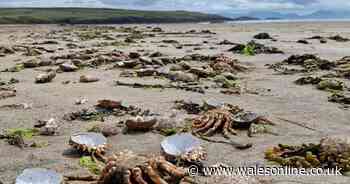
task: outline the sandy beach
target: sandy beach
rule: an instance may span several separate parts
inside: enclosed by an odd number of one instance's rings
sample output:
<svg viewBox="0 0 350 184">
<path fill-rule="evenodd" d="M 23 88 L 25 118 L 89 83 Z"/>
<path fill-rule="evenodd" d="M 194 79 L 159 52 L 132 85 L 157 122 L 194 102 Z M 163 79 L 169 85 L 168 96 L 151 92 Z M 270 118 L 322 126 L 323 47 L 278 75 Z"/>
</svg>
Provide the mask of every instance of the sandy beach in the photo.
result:
<svg viewBox="0 0 350 184">
<path fill-rule="evenodd" d="M 291 23 L 213 24 L 183 24 L 107 25 L 116 29 L 97 26 L 22 25 L 0 25 L 0 46 L 11 47 L 18 46 L 14 53 L 3 55 L 0 59 L 0 71 L 31 60 L 49 60 L 56 64 L 24 68 L 17 72 L 0 72 L 0 81 L 8 82 L 16 78 L 17 82 L 1 86 L 7 89 L 11 87 L 16 90 L 15 96 L 0 99 L 0 128 L 4 130 L 16 128 L 33 128 L 37 121 L 54 118 L 59 126 L 59 133 L 53 136 L 35 135 L 31 140 L 39 142 L 44 146 L 20 148 L 10 144 L 4 139 L 0 141 L 0 180 L 5 184 L 12 183 L 24 168 L 41 167 L 53 169 L 63 174 L 89 172 L 79 165 L 79 157 L 68 154 L 71 148 L 68 143 L 71 135 L 78 132 L 85 132 L 96 124 L 116 125 L 120 129 L 117 134 L 108 137 L 108 153 L 119 152 L 127 149 L 139 154 L 160 154 L 160 142 L 166 137 L 154 131 L 130 134 L 122 132 L 123 124 L 119 123 L 129 116 L 106 116 L 103 122 L 96 120 L 87 121 L 77 120 L 69 121 L 64 118 L 65 114 L 78 111 L 84 108 L 93 108 L 99 100 L 106 99 L 121 101 L 166 117 L 175 112 L 178 116 L 195 117 L 181 110 L 174 110 L 174 100 L 182 100 L 200 103 L 206 100 L 213 100 L 238 106 L 243 109 L 264 115 L 275 124 L 271 129 L 279 135 L 259 134 L 249 138 L 244 130 L 230 137 L 234 141 L 252 143 L 252 148 L 244 150 L 235 149 L 230 145 L 201 141 L 209 156 L 205 163 L 209 165 L 220 163 L 236 166 L 274 166 L 264 158 L 266 150 L 279 144 L 298 145 L 305 143 L 317 143 L 324 137 L 334 135 L 349 135 L 350 110 L 342 104 L 329 102 L 328 97 L 331 92 L 319 90 L 311 85 L 297 85 L 293 82 L 299 78 L 310 75 L 317 76 L 327 73 L 327 71 L 317 71 L 310 73 L 298 73 L 290 75 L 282 75 L 266 66 L 283 61 L 292 55 L 314 54 L 323 59 L 335 61 L 350 55 L 350 42 L 339 42 L 329 39 L 324 43 L 314 39 L 307 39 L 308 45 L 296 42 L 318 35 L 326 38 L 331 36 L 340 35 L 345 38 L 350 38 L 350 22 L 289 22 Z M 206 93 L 201 93 L 172 88 L 135 88 L 115 85 L 115 81 L 146 84 L 168 84 L 170 80 L 162 76 L 126 77 L 125 72 L 135 70 L 116 67 L 119 61 L 108 60 L 110 56 L 105 53 L 114 53 L 120 50 L 127 55 L 135 52 L 149 59 L 149 54 L 159 52 L 164 58 L 182 58 L 187 55 L 196 54 L 207 56 L 222 54 L 230 58 L 238 60 L 240 64 L 247 67 L 249 71 L 233 73 L 243 91 L 239 94 L 223 94 L 220 88 L 212 87 L 213 82 L 209 77 L 198 80 Z M 292 184 L 296 183 L 309 184 L 348 184 L 350 179 L 345 176 L 252 176 L 248 178 L 214 177 L 197 177 L 203 183 L 227 184 L 231 183 Z M 73 55 L 84 52 L 92 58 L 80 59 L 82 63 L 88 63 L 103 55 L 101 64 L 95 67 L 82 67 L 73 72 L 58 71 L 55 78 L 50 82 L 42 84 L 35 83 L 35 79 L 39 74 L 57 70 L 61 63 L 71 63 L 74 59 L 63 59 L 58 56 Z M 244 44 L 252 40 L 254 35 L 263 32 L 269 33 L 273 39 L 256 40 L 256 42 L 282 50 L 284 54 L 256 54 L 251 56 L 227 51 L 237 43 Z M 139 30 L 144 36 L 131 42 L 125 42 L 128 32 L 119 30 L 120 26 Z M 86 83 L 78 82 L 82 74 L 99 78 L 97 82 Z M 206 65 L 206 61 L 188 60 L 189 65 L 198 67 Z M 102 35 L 87 39 L 88 35 L 82 33 L 93 32 L 99 27 Z M 28 108 L 5 106 L 12 104 L 27 104 Z M 337 77 L 346 86 L 350 86 L 349 79 Z M 219 132 L 212 137 L 219 140 L 225 140 Z M 87 99 L 85 103 L 76 105 L 78 99 Z M 218 44 L 225 40 L 233 44 Z M 163 67 L 175 66 L 179 63 L 172 63 Z M 154 27 L 161 28 L 162 32 L 155 31 Z M 48 40 L 56 40 L 54 44 L 47 43 Z M 304 127 L 291 122 L 302 123 Z M 33 49 L 34 54 L 27 49 Z"/>
</svg>

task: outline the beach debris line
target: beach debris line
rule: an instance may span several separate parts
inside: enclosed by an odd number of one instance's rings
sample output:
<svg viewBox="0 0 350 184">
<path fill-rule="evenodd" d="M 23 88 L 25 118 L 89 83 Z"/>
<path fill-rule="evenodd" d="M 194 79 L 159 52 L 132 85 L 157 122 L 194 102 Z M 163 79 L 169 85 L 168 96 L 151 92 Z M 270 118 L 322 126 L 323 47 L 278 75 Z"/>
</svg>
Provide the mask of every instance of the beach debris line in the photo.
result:
<svg viewBox="0 0 350 184">
<path fill-rule="evenodd" d="M 130 115 L 135 116 L 139 115 L 140 116 L 144 116 L 155 115 L 155 114 L 150 112 L 148 109 L 144 110 L 138 107 L 133 105 L 129 105 L 122 101 L 111 100 L 107 99 L 101 99 L 103 100 L 98 100 L 98 101 L 94 108 L 84 108 L 80 110 L 74 112 L 66 113 L 64 114 L 63 119 L 69 121 L 79 120 L 84 121 L 92 121 L 90 120 L 99 121 L 104 121 L 104 118 L 111 115 L 119 117 L 121 116 Z"/>
<path fill-rule="evenodd" d="M 156 89 L 165 89 L 170 88 L 188 91 L 200 93 L 204 94 L 205 92 L 205 91 L 202 87 L 197 85 L 197 83 L 192 84 L 190 83 L 182 83 L 184 84 L 179 83 L 161 84 L 145 84 L 134 82 L 128 83 L 130 82 L 116 81 L 115 80 L 115 84 L 118 86 L 124 86 L 136 88 Z"/>
</svg>

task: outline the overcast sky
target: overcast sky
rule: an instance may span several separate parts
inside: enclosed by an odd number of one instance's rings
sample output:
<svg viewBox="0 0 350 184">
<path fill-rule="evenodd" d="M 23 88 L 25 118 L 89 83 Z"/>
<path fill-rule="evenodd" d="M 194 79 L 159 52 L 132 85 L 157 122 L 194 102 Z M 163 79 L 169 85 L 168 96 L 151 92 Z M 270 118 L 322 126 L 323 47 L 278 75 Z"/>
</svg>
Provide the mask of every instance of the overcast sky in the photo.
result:
<svg viewBox="0 0 350 184">
<path fill-rule="evenodd" d="M 6 0 L 0 0 L 0 7 L 26 7 L 30 6 L 35 7 L 97 7 L 120 8 L 155 10 L 183 10 L 200 11 L 214 13 L 225 11 L 231 11 L 239 13 L 245 13 L 251 11 L 260 11 L 269 10 L 283 12 L 288 12 L 307 13 L 318 10 L 325 10 L 350 9 L 350 0 Z"/>
</svg>

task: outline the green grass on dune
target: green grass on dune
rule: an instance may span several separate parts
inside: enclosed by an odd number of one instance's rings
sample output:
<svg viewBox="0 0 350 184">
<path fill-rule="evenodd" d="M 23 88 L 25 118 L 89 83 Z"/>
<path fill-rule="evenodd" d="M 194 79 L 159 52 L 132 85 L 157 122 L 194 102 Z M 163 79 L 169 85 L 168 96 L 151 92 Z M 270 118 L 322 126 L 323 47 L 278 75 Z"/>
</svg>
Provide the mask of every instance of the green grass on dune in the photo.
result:
<svg viewBox="0 0 350 184">
<path fill-rule="evenodd" d="M 213 15 L 195 12 L 179 11 L 142 11 L 134 10 L 112 9 L 84 8 L 0 8 L 0 24 L 58 24 L 62 23 L 73 24 L 96 24 L 119 23 L 144 23 L 189 22 L 212 21 L 222 21 L 227 19 L 217 15 Z"/>
</svg>

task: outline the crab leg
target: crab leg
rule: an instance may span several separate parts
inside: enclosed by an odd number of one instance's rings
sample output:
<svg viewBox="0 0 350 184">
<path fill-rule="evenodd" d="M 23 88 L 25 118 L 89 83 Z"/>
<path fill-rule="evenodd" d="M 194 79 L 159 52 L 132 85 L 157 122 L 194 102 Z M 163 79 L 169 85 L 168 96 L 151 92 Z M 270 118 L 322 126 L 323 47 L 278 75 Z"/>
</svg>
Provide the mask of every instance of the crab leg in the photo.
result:
<svg viewBox="0 0 350 184">
<path fill-rule="evenodd" d="M 91 155 L 92 160 L 96 163 L 100 171 L 101 169 L 102 171 L 103 166 L 101 165 L 99 160 L 96 158 L 95 154 L 98 156 L 96 152 L 92 152 Z"/>
<path fill-rule="evenodd" d="M 108 159 L 103 155 L 103 153 L 104 151 L 100 149 L 98 149 L 94 152 L 92 153 L 94 154 L 99 158 L 103 161 L 102 162 L 106 163 Z"/>
<path fill-rule="evenodd" d="M 212 117 L 208 115 L 204 115 L 206 116 L 200 117 L 195 119 L 193 123 L 193 128 L 200 128 L 206 125 L 206 121 L 207 123 L 211 118 Z"/>
<path fill-rule="evenodd" d="M 123 184 L 132 184 L 131 180 L 130 182 L 131 176 L 131 171 L 129 170 L 124 170 L 122 177 L 123 179 Z"/>
<path fill-rule="evenodd" d="M 197 184 L 193 179 L 188 177 L 184 177 L 180 182 L 179 184 Z"/>
<path fill-rule="evenodd" d="M 236 129 L 235 131 L 231 126 L 231 122 L 228 128 L 229 132 L 231 132 L 231 134 L 236 135 L 237 135 Z"/>
<path fill-rule="evenodd" d="M 132 172 L 132 175 L 134 179 L 137 183 L 138 184 L 149 184 L 143 179 L 142 170 L 138 167 L 134 168 L 133 168 L 131 172 Z"/>
<path fill-rule="evenodd" d="M 106 169 L 104 169 L 100 178 L 98 182 L 98 184 L 106 184 L 110 183 L 113 179 L 114 175 L 116 174 L 117 168 L 115 166 L 109 165 L 108 166 L 109 169 L 107 171 L 107 166 Z"/>
<path fill-rule="evenodd" d="M 77 144 L 73 144 L 74 147 L 78 150 L 82 152 L 84 152 L 88 149 L 87 148 L 86 146 Z"/>
<path fill-rule="evenodd" d="M 220 114 L 216 116 L 218 117 L 214 119 L 216 119 L 215 123 L 212 128 L 211 128 L 202 135 L 208 136 L 212 136 L 210 135 L 214 134 L 215 131 L 222 125 L 223 121 L 223 116 L 224 115 Z"/>
<path fill-rule="evenodd" d="M 152 181 L 156 184 L 169 184 L 164 180 L 163 180 L 151 166 L 147 166 L 146 169 L 147 174 Z"/>
<path fill-rule="evenodd" d="M 151 159 L 149 162 L 149 164 L 146 168 L 146 172 L 147 174 L 154 184 L 168 184 L 165 180 L 164 181 L 158 173 L 160 172 L 157 170 L 157 166 L 156 161 L 155 159 Z"/>
<path fill-rule="evenodd" d="M 101 178 L 101 179 L 106 177 L 108 175 L 108 171 L 110 171 L 116 164 L 116 162 L 112 161 L 114 162 L 109 162 L 102 171 L 102 174 L 100 178 Z"/>
<path fill-rule="evenodd" d="M 230 123 L 229 119 L 228 119 L 224 117 L 224 118 L 223 122 L 224 120 L 223 132 L 222 130 L 223 135 L 225 138 L 229 138 L 229 131 Z"/>
<path fill-rule="evenodd" d="M 276 124 L 269 120 L 265 118 L 259 117 L 261 118 L 258 118 L 256 122 L 257 122 L 257 124 L 261 123 L 262 124 L 272 125 L 276 125 Z"/>
<path fill-rule="evenodd" d="M 181 178 L 185 176 L 186 174 L 186 172 L 182 169 L 178 168 L 174 165 L 168 162 L 163 158 L 158 158 L 157 160 L 157 164 L 159 167 L 161 169 L 165 171 L 173 176 L 175 176 Z"/>
<path fill-rule="evenodd" d="M 223 134 L 225 138 L 228 138 L 229 136 L 229 132 L 234 135 L 237 135 L 237 133 L 232 127 L 232 120 L 229 115 L 225 115 L 224 118 L 225 116 L 225 121 L 223 129 Z"/>
<path fill-rule="evenodd" d="M 213 126 L 216 121 L 216 118 L 212 116 L 210 116 L 209 121 L 204 122 L 206 123 L 205 126 L 202 127 L 194 131 L 194 133 L 197 133 L 205 131 L 209 129 Z"/>
</svg>

